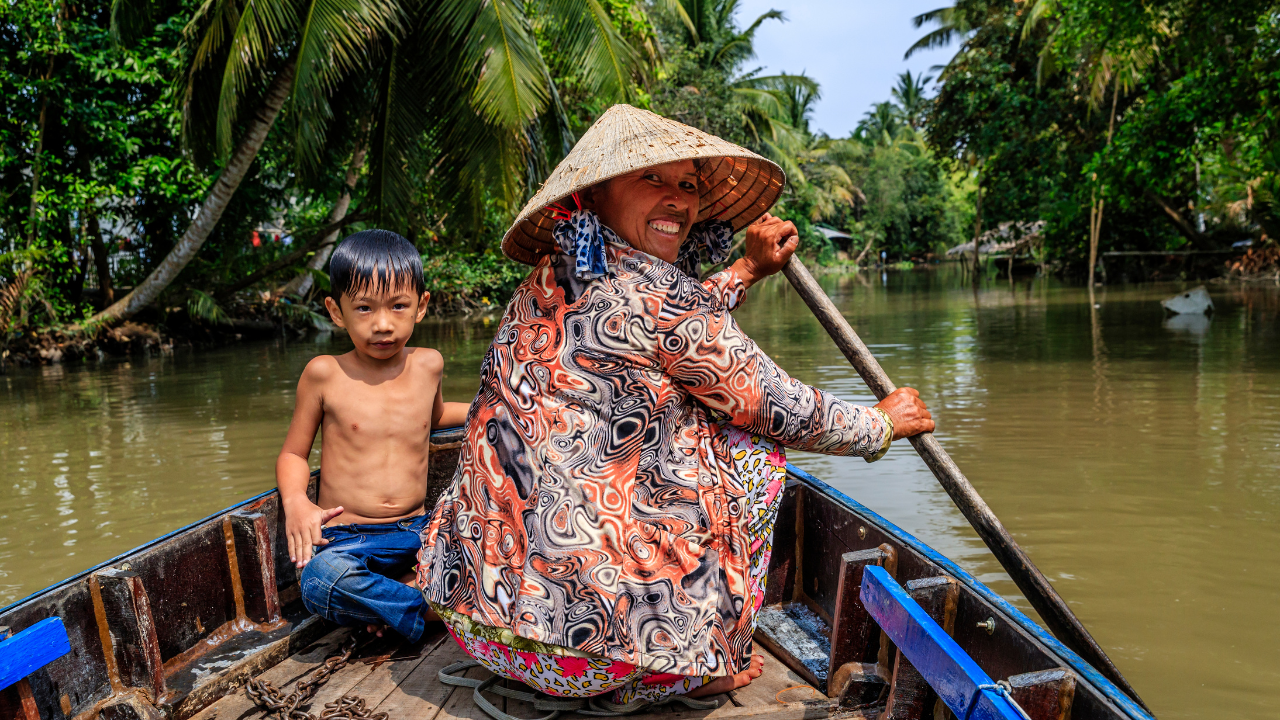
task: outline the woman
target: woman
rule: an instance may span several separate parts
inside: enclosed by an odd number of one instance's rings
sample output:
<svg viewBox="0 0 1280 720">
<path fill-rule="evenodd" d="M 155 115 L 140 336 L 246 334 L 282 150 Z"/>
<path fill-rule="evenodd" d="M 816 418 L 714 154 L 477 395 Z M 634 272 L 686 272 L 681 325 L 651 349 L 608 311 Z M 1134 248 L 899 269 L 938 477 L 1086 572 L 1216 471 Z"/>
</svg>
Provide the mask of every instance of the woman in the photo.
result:
<svg viewBox="0 0 1280 720">
<path fill-rule="evenodd" d="M 851 405 L 790 378 L 739 329 L 730 314 L 753 283 L 780 270 L 798 244 L 794 226 L 766 214 L 784 186 L 780 168 L 745 149 L 641 110 L 620 104 L 597 121 L 521 213 L 502 243 L 507 256 L 537 266 L 515 293 L 483 364 L 481 390 L 471 407 L 458 471 L 423 536 L 418 585 L 464 649 L 492 671 L 556 695 L 582 697 L 613 691 L 617 704 L 716 694 L 744 685 L 761 673 L 762 659 L 749 651 L 768 566 L 773 522 L 785 477 L 784 447 L 878 459 L 893 439 L 932 429 L 932 420 L 913 390 L 903 388 L 872 409 Z M 723 261 L 733 233 L 747 226 L 745 257 L 701 284 L 697 270 L 702 252 Z"/>
</svg>

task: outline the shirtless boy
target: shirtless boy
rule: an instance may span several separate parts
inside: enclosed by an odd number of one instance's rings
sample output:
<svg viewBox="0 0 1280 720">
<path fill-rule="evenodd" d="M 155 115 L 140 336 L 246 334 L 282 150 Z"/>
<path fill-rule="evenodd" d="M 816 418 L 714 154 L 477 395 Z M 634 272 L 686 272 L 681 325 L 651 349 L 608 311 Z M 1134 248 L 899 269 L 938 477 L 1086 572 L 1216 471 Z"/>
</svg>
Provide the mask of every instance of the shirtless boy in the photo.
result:
<svg viewBox="0 0 1280 720">
<path fill-rule="evenodd" d="M 428 300 L 420 258 L 412 244 L 395 233 L 373 229 L 351 235 L 334 251 L 330 263 L 331 295 L 324 300 L 333 322 L 348 331 L 355 349 L 341 356 L 317 356 L 306 366 L 299 381 L 294 415 L 275 470 L 284 511 L 290 558 L 301 570 L 301 597 L 310 611 L 342 625 L 390 626 L 412 642 L 423 633 L 427 608 L 419 591 L 400 580 L 411 576 L 420 546 L 420 533 L 429 518 L 423 506 L 427 482 L 429 436 L 433 428 L 464 424 L 468 405 L 443 401 L 441 390 L 443 359 L 436 349 L 405 347 L 416 323 L 423 318 Z M 309 455 L 317 429 L 323 428 L 318 505 L 308 500 Z"/>
</svg>

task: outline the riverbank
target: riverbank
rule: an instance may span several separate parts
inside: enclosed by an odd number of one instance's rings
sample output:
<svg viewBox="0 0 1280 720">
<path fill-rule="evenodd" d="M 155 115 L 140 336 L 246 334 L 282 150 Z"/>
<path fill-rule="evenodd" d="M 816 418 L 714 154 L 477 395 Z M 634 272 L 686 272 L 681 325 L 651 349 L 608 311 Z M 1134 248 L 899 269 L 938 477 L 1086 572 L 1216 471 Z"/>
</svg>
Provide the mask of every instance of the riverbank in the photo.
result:
<svg viewBox="0 0 1280 720">
<path fill-rule="evenodd" d="M 245 342 L 287 336 L 296 341 L 315 333 L 342 332 L 330 324 L 319 299 L 304 303 L 269 297 L 227 304 L 198 316 L 191 308 L 171 307 L 163 314 L 152 308 L 137 319 L 93 333 L 50 328 L 15 335 L 0 350 L 0 374 L 10 367 L 73 363 L 146 354 L 163 355 L 180 350 L 205 351 Z M 1104 287 L 1126 286 L 1134 282 L 1207 281 L 1223 286 L 1280 283 L 1280 246 L 1248 250 L 1229 259 L 1174 255 L 1105 258 L 1099 278 Z M 495 263 L 456 262 L 456 258 L 441 257 L 426 266 L 432 298 L 428 315 L 438 318 L 459 319 L 499 315 L 524 268 Z M 968 260 L 903 262 L 887 266 L 859 267 L 845 261 L 812 268 L 818 276 L 869 276 L 876 273 L 910 271 L 969 272 Z M 1047 269 L 1017 257 L 1012 264 L 1002 257 L 984 259 L 982 276 L 990 280 L 1029 279 Z M 1061 276 L 1067 268 L 1050 266 L 1049 273 Z"/>
</svg>

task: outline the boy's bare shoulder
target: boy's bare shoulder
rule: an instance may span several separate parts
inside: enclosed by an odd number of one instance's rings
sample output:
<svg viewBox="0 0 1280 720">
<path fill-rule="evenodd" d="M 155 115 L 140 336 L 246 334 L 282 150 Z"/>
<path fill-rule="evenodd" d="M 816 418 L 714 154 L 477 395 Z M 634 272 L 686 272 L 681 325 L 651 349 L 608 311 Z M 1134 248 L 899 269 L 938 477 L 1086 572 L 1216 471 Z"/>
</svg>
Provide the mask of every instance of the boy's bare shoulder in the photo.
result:
<svg viewBox="0 0 1280 720">
<path fill-rule="evenodd" d="M 324 383 L 333 379 L 342 372 L 338 357 L 329 355 L 318 355 L 308 362 L 303 371 L 300 382 Z"/>
<path fill-rule="evenodd" d="M 434 348 L 418 347 L 406 348 L 409 361 L 421 368 L 433 372 L 438 372 L 442 370 L 444 362 L 441 353 Z"/>
</svg>

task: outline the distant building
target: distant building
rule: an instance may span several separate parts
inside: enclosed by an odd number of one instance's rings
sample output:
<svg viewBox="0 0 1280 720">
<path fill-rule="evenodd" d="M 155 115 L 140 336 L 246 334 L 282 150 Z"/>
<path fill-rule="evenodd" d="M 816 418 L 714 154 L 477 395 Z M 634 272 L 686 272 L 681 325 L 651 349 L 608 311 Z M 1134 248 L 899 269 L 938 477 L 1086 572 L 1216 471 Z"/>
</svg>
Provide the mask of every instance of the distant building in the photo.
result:
<svg viewBox="0 0 1280 720">
<path fill-rule="evenodd" d="M 980 254 L 992 254 L 1012 251 L 1038 240 L 1045 225 L 1044 221 L 1018 223 L 1008 222 L 1001 223 L 998 227 L 987 231 L 978 238 Z M 970 241 L 948 249 L 945 255 L 954 256 L 973 252 L 974 242 Z"/>
<path fill-rule="evenodd" d="M 833 242 L 845 250 L 848 250 L 852 242 L 852 238 L 847 232 L 832 229 L 820 226 L 815 226 L 815 229 L 827 239 Z"/>
</svg>

